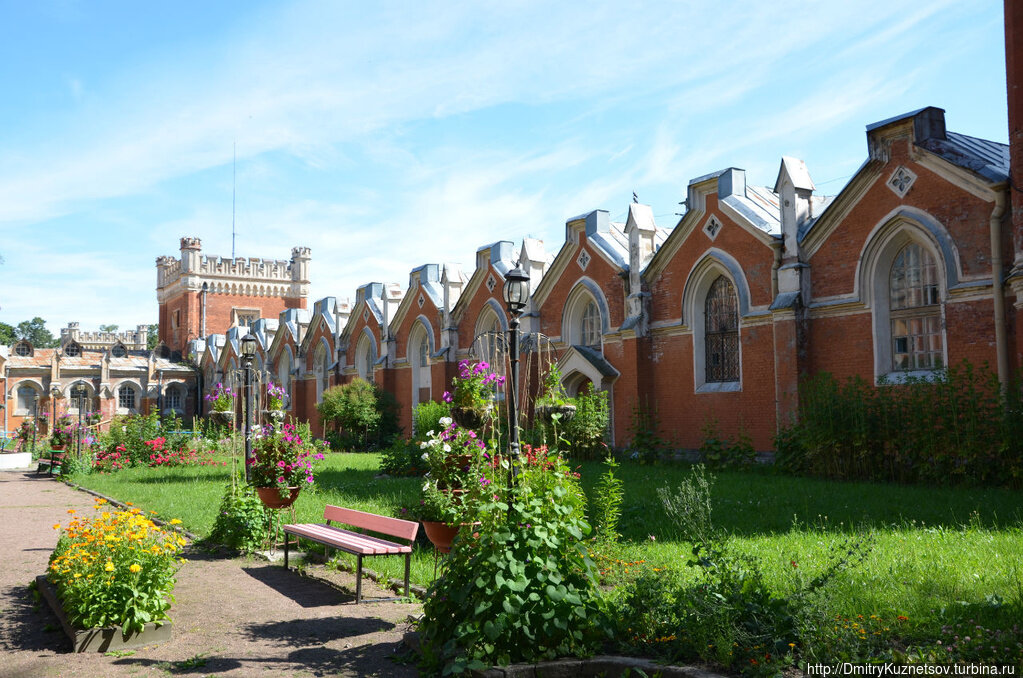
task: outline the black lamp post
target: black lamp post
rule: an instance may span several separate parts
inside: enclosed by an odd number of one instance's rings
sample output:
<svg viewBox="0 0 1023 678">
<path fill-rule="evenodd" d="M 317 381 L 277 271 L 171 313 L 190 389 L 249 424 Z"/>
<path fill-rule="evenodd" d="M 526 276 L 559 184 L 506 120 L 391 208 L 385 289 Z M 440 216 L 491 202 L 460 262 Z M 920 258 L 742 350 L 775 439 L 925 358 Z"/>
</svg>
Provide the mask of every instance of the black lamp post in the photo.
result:
<svg viewBox="0 0 1023 678">
<path fill-rule="evenodd" d="M 509 475 L 509 486 L 514 482 L 516 464 L 520 450 L 517 406 L 518 388 L 519 338 L 519 317 L 527 305 L 529 296 L 529 275 L 517 266 L 505 275 L 504 298 L 510 318 L 509 327 L 510 377 L 508 412 L 510 422 L 509 441 L 510 452 Z"/>
<path fill-rule="evenodd" d="M 39 423 L 39 414 L 38 410 L 39 398 L 39 394 L 35 392 L 34 399 L 34 421 L 32 443 L 32 451 L 35 452 L 36 446 L 36 440 Z"/>
<path fill-rule="evenodd" d="M 241 349 L 242 365 L 244 370 L 245 400 L 245 420 L 244 424 L 245 444 L 245 474 L 246 482 L 250 482 L 250 466 L 252 458 L 252 396 L 251 379 L 252 365 L 256 350 L 257 341 L 250 331 L 241 341 Z"/>
<path fill-rule="evenodd" d="M 52 404 L 52 417 L 50 429 L 50 433 L 51 437 L 56 430 L 57 414 L 56 415 L 57 402 L 60 392 L 58 388 L 55 385 L 50 392 Z"/>
</svg>

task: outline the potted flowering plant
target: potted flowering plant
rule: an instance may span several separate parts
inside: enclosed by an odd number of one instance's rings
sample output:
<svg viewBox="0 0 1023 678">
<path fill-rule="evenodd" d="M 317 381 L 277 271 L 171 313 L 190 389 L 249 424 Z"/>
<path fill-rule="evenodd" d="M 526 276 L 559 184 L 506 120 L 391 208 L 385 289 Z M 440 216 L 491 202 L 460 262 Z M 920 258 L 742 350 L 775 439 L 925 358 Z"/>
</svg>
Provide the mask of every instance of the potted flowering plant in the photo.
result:
<svg viewBox="0 0 1023 678">
<path fill-rule="evenodd" d="M 253 456 L 250 462 L 250 473 L 251 481 L 263 503 L 270 508 L 283 508 L 293 504 L 302 486 L 311 486 L 314 481 L 313 461 L 324 459 L 325 442 L 312 442 L 307 430 L 299 431 L 293 424 L 284 424 L 278 427 L 264 426 L 257 432 L 253 441 Z"/>
<path fill-rule="evenodd" d="M 26 417 L 22 422 L 16 432 L 16 436 L 19 441 L 20 448 L 24 449 L 34 437 L 36 434 L 38 429 L 34 418 Z"/>
<path fill-rule="evenodd" d="M 419 503 L 409 509 L 412 516 L 423 522 L 424 530 L 439 551 L 446 552 L 460 526 L 475 524 L 477 507 L 484 501 L 490 499 L 495 474 L 501 469 L 501 460 L 494 453 L 494 442 L 485 442 L 478 437 L 475 431 L 457 426 L 449 416 L 440 419 L 441 432 L 429 431 L 420 446 L 423 451 L 422 458 L 429 470 L 420 494 Z"/>
<path fill-rule="evenodd" d="M 211 405 L 212 409 L 211 416 L 221 424 L 228 425 L 234 420 L 234 401 L 235 393 L 227 386 L 218 382 L 211 392 L 205 396 L 205 400 Z"/>
<path fill-rule="evenodd" d="M 286 389 L 282 386 L 276 385 L 271 381 L 267 383 L 266 392 L 267 396 L 266 401 L 266 409 L 263 414 L 273 423 L 276 424 L 284 420 L 284 410 L 287 394 Z"/>
<path fill-rule="evenodd" d="M 560 370 L 556 364 L 552 364 L 545 375 L 543 381 L 541 394 L 536 402 L 535 411 L 538 418 L 546 423 L 559 422 L 566 423 L 574 417 L 576 412 L 576 407 L 568 396 L 561 382 L 562 376 Z"/>
<path fill-rule="evenodd" d="M 459 363 L 459 376 L 452 379 L 453 392 L 445 392 L 443 396 L 444 401 L 451 404 L 452 417 L 464 428 L 479 429 L 489 420 L 492 414 L 496 389 L 504 383 L 505 378 L 493 371 L 488 363 L 483 361 L 474 364 L 468 360 L 464 360 Z"/>
<path fill-rule="evenodd" d="M 73 434 L 76 429 L 76 425 L 73 418 L 69 415 L 62 415 L 55 423 L 50 439 L 51 449 L 58 450 L 64 449 L 70 442 Z"/>
</svg>

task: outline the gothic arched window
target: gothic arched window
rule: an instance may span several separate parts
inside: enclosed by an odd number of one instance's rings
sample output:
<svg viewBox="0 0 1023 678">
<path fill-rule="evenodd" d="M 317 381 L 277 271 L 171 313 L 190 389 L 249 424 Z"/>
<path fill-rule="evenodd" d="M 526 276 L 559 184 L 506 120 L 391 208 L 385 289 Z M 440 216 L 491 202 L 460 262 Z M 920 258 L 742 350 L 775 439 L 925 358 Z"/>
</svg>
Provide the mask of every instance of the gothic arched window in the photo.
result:
<svg viewBox="0 0 1023 678">
<path fill-rule="evenodd" d="M 943 345 L 938 270 L 934 257 L 918 243 L 913 242 L 904 246 L 896 256 L 889 276 L 889 312 L 891 327 L 892 353 L 892 368 L 899 371 L 942 368 L 943 364 Z"/>
<path fill-rule="evenodd" d="M 601 320 L 599 311 L 597 305 L 594 300 L 589 300 L 583 310 L 581 317 L 580 333 L 581 345 L 597 349 L 599 350 L 601 346 Z"/>
<path fill-rule="evenodd" d="M 739 380 L 739 355 L 737 298 L 732 284 L 725 276 L 719 276 L 711 285 L 706 297 L 704 312 L 705 356 L 706 382 L 735 382 Z"/>
<path fill-rule="evenodd" d="M 76 384 L 70 389 L 69 396 L 69 408 L 73 411 L 80 411 L 85 412 L 89 410 L 89 396 L 87 388 L 82 384 Z"/>
</svg>

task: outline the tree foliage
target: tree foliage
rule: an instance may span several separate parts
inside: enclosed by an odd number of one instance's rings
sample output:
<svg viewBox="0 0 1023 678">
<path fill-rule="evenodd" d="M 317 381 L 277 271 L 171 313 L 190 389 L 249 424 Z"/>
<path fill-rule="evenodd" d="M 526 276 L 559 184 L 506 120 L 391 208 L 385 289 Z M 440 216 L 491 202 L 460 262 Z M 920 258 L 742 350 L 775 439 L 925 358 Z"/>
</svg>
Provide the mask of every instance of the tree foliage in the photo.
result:
<svg viewBox="0 0 1023 678">
<path fill-rule="evenodd" d="M 15 336 L 15 340 L 28 340 L 35 348 L 50 348 L 58 346 L 58 341 L 46 327 L 45 322 L 41 317 L 36 317 L 31 320 L 23 321 L 17 325 L 14 331 Z"/>
</svg>

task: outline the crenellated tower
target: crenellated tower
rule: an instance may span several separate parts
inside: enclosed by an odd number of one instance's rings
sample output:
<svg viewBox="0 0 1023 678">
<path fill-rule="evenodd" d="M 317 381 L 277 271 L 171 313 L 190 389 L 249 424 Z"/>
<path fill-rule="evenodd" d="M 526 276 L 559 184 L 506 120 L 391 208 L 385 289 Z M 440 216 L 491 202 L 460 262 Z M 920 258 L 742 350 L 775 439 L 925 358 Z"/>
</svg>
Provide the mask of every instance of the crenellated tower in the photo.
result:
<svg viewBox="0 0 1023 678">
<path fill-rule="evenodd" d="M 293 247 L 291 261 L 239 257 L 234 259 L 202 254 L 200 238 L 184 237 L 180 241 L 180 258 L 169 256 L 157 257 L 157 293 L 159 308 L 159 338 L 172 351 L 183 351 L 190 340 L 208 335 L 225 333 L 231 327 L 252 324 L 261 317 L 275 318 L 286 309 L 307 307 L 311 250 L 306 247 Z"/>
</svg>

